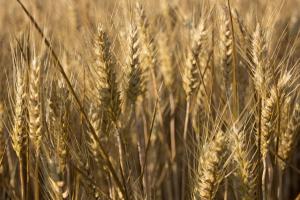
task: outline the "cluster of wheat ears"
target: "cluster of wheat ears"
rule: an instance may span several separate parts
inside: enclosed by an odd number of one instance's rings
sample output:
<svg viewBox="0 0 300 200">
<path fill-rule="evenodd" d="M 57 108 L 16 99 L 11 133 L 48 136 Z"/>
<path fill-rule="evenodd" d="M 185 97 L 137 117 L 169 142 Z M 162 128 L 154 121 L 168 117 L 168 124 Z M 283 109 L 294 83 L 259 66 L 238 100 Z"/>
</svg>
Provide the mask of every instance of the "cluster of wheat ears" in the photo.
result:
<svg viewBox="0 0 300 200">
<path fill-rule="evenodd" d="M 16 28 L 8 32 L 10 40 L 4 33 L 0 34 L 1 85 L 0 112 L 0 199 L 52 199 L 56 200 L 69 199 L 123 199 L 210 200 L 214 199 L 235 200 L 278 200 L 299 199 L 300 185 L 299 145 L 298 140 L 300 121 L 299 75 L 300 41 L 298 35 L 300 24 L 300 2 L 296 0 L 284 1 L 206 0 L 154 1 L 94 1 L 72 0 L 49 2 L 18 0 L 0 4 L 8 8 L 1 7 L 0 26 L 2 30 L 9 25 Z"/>
</svg>

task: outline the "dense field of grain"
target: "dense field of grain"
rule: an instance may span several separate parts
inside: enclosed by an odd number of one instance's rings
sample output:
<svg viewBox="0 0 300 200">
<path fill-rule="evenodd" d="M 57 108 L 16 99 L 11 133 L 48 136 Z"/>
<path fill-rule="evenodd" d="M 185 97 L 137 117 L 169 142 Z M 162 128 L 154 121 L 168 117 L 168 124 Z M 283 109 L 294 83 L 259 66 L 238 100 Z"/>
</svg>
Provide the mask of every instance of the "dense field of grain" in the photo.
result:
<svg viewBox="0 0 300 200">
<path fill-rule="evenodd" d="M 93 200 L 133 200 L 213 200 L 289 200 L 300 199 L 300 95 L 299 91 L 300 65 L 300 0 L 87 0 L 0 0 L 0 199 L 25 200 Z"/>
</svg>

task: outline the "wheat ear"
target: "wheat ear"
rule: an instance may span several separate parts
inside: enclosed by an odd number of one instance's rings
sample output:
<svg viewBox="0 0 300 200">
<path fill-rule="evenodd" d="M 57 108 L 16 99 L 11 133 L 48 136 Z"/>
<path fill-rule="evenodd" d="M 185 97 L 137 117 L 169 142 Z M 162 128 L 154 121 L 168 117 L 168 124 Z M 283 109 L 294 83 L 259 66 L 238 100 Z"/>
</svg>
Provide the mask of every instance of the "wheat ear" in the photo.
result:
<svg viewBox="0 0 300 200">
<path fill-rule="evenodd" d="M 195 94 L 197 91 L 199 84 L 200 79 L 199 74 L 199 54 L 201 53 L 203 46 L 203 44 L 206 39 L 206 31 L 205 26 L 203 21 L 201 21 L 196 29 L 193 30 L 192 35 L 192 42 L 190 47 L 188 51 L 188 56 L 186 60 L 186 63 L 183 74 L 183 87 L 185 91 L 187 99 L 189 99 L 190 101 L 191 96 Z"/>
<path fill-rule="evenodd" d="M 33 142 L 35 149 L 35 150 L 38 154 L 40 152 L 40 148 L 42 137 L 42 127 L 41 108 L 40 83 L 41 76 L 40 73 L 40 63 L 38 63 L 37 59 L 34 59 L 31 66 L 30 84 L 29 87 L 30 94 L 29 103 L 29 119 L 30 137 L 32 142 Z"/>
<path fill-rule="evenodd" d="M 14 122 L 13 129 L 11 133 L 12 145 L 15 152 L 19 160 L 20 165 L 19 168 L 21 187 L 21 196 L 23 200 L 25 197 L 25 179 L 23 171 L 24 163 L 25 159 L 24 158 L 27 142 L 27 136 L 28 132 L 27 131 L 26 110 L 26 106 L 28 94 L 26 88 L 25 74 L 21 67 L 16 66 L 16 77 L 15 94 L 14 117 Z"/>
<path fill-rule="evenodd" d="M 157 66 L 157 60 L 156 56 L 157 52 L 156 45 L 150 31 L 149 22 L 144 8 L 141 3 L 137 3 L 136 6 L 136 17 L 137 27 L 139 32 L 139 36 L 141 39 L 141 45 L 143 49 L 142 53 L 141 54 L 141 59 L 144 63 L 143 62 L 144 71 L 151 70 L 153 74 Z"/>
<path fill-rule="evenodd" d="M 143 72 L 141 67 L 139 58 L 140 54 L 138 34 L 137 27 L 133 25 L 131 27 L 130 25 L 129 46 L 129 54 L 127 64 L 127 69 L 126 71 L 128 72 L 127 77 L 127 83 L 128 85 L 126 90 L 126 94 L 128 101 L 129 99 L 130 104 L 134 105 L 136 102 L 138 96 L 143 93 L 145 87 L 143 81 Z"/>
<path fill-rule="evenodd" d="M 94 129 L 97 134 L 98 138 L 100 138 L 101 129 L 100 120 L 99 110 L 94 106 L 91 106 L 89 114 L 90 121 Z M 96 140 L 93 135 L 89 134 L 89 138 L 88 145 L 89 149 L 93 156 L 93 158 L 98 165 L 100 161 L 100 156 L 98 142 L 97 144 Z"/>
<path fill-rule="evenodd" d="M 41 97 L 41 93 L 40 89 L 41 83 L 41 66 L 36 57 L 31 63 L 29 87 L 29 122 L 29 135 L 34 147 L 36 154 L 35 170 L 34 185 L 34 196 L 35 200 L 38 200 L 40 195 L 39 188 L 39 162 L 40 150 L 42 139 L 42 120 Z"/>
<path fill-rule="evenodd" d="M 220 183 L 224 177 L 224 155 L 224 151 L 226 148 L 226 144 L 227 140 L 223 132 L 219 130 L 215 135 L 213 139 L 207 144 L 203 146 L 202 152 L 203 152 L 200 158 L 199 169 L 198 173 L 199 177 L 195 186 L 194 191 L 195 197 L 205 200 L 210 200 L 214 199 Z"/>
<path fill-rule="evenodd" d="M 117 122 L 120 114 L 121 108 L 120 92 L 119 92 L 117 80 L 115 58 L 114 59 L 111 49 L 111 45 L 107 33 L 103 29 L 102 25 L 99 25 L 97 35 L 95 42 L 95 53 L 97 57 L 96 60 L 96 69 L 99 76 L 99 85 L 98 83 L 99 92 L 101 107 L 104 111 L 108 113 L 112 121 Z"/>
<path fill-rule="evenodd" d="M 298 102 L 294 104 L 295 105 L 293 113 L 291 118 L 287 126 L 287 130 L 285 131 L 280 139 L 280 141 L 278 153 L 280 157 L 286 161 L 287 161 L 292 152 L 293 146 L 295 143 L 296 132 L 299 126 L 300 118 L 300 106 Z M 280 160 L 279 163 L 280 168 L 283 170 L 286 168 L 286 164 L 284 162 Z"/>
<path fill-rule="evenodd" d="M 241 189 L 240 193 L 239 194 L 243 200 L 249 200 L 256 199 L 256 187 L 257 179 L 256 168 L 258 164 L 253 154 L 251 154 L 251 144 L 247 142 L 246 136 L 246 132 L 243 131 L 238 128 L 234 124 L 232 131 L 233 132 L 230 132 L 229 136 L 231 143 L 231 150 L 233 153 L 233 157 L 234 161 L 237 165 L 237 169 L 236 174 L 238 178 L 238 182 Z"/>
<path fill-rule="evenodd" d="M 70 104 L 68 94 L 69 94 L 62 82 L 58 82 L 58 85 L 54 84 L 52 89 L 52 93 L 49 104 L 48 116 L 49 124 L 48 129 L 51 133 L 51 137 L 53 137 L 55 146 L 54 151 L 55 151 L 56 159 L 51 161 L 51 158 L 48 158 L 49 169 L 50 171 L 50 176 L 48 176 L 49 183 L 52 189 L 54 195 L 56 199 L 67 199 L 69 196 L 69 190 L 66 179 L 65 180 L 66 174 L 67 160 L 68 152 L 67 141 L 68 125 L 69 127 L 68 121 L 70 110 Z"/>
<path fill-rule="evenodd" d="M 252 37 L 252 46 L 253 72 L 254 76 L 253 76 L 255 88 L 262 98 L 266 98 L 271 82 L 271 70 L 268 62 L 267 61 L 268 50 L 267 47 L 266 36 L 259 23 L 258 23 L 256 27 L 255 31 Z"/>
</svg>

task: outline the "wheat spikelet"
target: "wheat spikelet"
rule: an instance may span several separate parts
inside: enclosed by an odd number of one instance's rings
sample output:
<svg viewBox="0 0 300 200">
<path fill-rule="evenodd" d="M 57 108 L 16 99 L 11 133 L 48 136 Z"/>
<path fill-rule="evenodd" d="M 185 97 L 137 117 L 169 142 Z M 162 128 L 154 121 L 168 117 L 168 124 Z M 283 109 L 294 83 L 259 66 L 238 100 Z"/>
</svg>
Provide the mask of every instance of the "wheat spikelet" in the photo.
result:
<svg viewBox="0 0 300 200">
<path fill-rule="evenodd" d="M 192 30 L 192 42 L 191 47 L 192 53 L 195 59 L 198 57 L 203 49 L 204 43 L 206 41 L 207 37 L 207 32 L 204 21 L 202 20 L 201 20 L 196 28 Z"/>
<path fill-rule="evenodd" d="M 26 78 L 26 71 L 19 66 L 15 66 L 16 71 L 15 89 L 15 93 L 14 116 L 14 122 L 13 129 L 11 133 L 12 144 L 14 151 L 15 151 L 19 161 L 19 173 L 20 181 L 21 197 L 24 198 L 25 196 L 25 192 L 24 167 L 25 157 L 26 148 L 28 144 L 27 115 L 27 107 L 28 96 Z M 24 64 L 22 58 L 20 63 Z M 18 63 L 13 64 L 16 65 Z"/>
<path fill-rule="evenodd" d="M 199 84 L 199 78 L 198 69 L 196 65 L 196 61 L 191 58 L 192 59 L 188 59 L 187 63 L 184 70 L 183 79 L 183 85 L 187 99 L 190 99 L 191 97 L 195 92 Z"/>
<path fill-rule="evenodd" d="M 282 114 L 281 112 L 280 131 L 280 136 L 285 132 L 288 126 L 289 118 L 291 117 L 290 114 L 291 98 L 287 98 L 285 102 L 283 102 L 282 108 L 281 110 Z"/>
<path fill-rule="evenodd" d="M 41 90 L 41 63 L 35 57 L 30 65 L 29 93 L 28 109 L 29 111 L 29 136 L 33 145 L 36 154 L 35 157 L 36 158 L 34 172 L 34 198 L 37 200 L 39 199 L 40 195 L 39 175 L 40 167 L 39 163 L 41 147 L 42 137 L 42 107 Z"/>
<path fill-rule="evenodd" d="M 49 170 L 50 176 L 48 176 L 48 180 L 51 187 L 54 195 L 56 199 L 67 199 L 69 195 L 69 189 L 66 180 L 67 156 L 69 155 L 68 152 L 67 142 L 68 138 L 67 136 L 69 123 L 70 103 L 68 95 L 68 91 L 64 86 L 63 82 L 59 81 L 55 81 L 56 84 L 53 85 L 51 98 L 50 98 L 48 114 L 49 127 L 49 131 L 51 131 L 51 138 L 53 138 L 55 147 L 54 150 L 55 160 L 48 159 Z"/>
<path fill-rule="evenodd" d="M 157 52 L 156 45 L 150 31 L 149 23 L 145 10 L 141 4 L 137 2 L 136 7 L 136 17 L 137 27 L 139 32 L 139 36 L 141 39 L 141 43 L 143 51 L 141 53 L 141 59 L 143 63 L 144 71 L 146 71 L 149 69 L 155 71 L 155 70 L 157 66 L 157 60 L 156 56 Z"/>
<path fill-rule="evenodd" d="M 199 74 L 199 54 L 203 47 L 203 44 L 206 38 L 206 33 L 205 26 L 203 21 L 201 21 L 198 26 L 194 31 L 193 29 L 192 38 L 192 43 L 190 48 L 188 52 L 188 56 L 186 62 L 186 63 L 183 74 L 183 87 L 185 91 L 187 99 L 190 99 L 192 95 L 194 95 L 197 91 L 199 84 L 200 79 Z"/>
<path fill-rule="evenodd" d="M 99 92 L 101 107 L 103 111 L 108 113 L 112 121 L 116 122 L 118 119 L 120 114 L 121 108 L 120 91 L 119 93 L 118 87 L 117 78 L 115 70 L 116 65 L 112 54 L 109 40 L 107 34 L 103 29 L 100 24 L 98 27 L 97 37 L 95 43 L 95 53 L 97 57 L 96 62 L 96 69 L 99 76 Z"/>
<path fill-rule="evenodd" d="M 231 90 L 231 76 L 233 56 L 233 41 L 232 37 L 230 20 L 226 12 L 225 8 L 223 8 L 221 24 L 220 28 L 221 46 L 220 45 L 221 53 L 221 59 L 223 75 L 223 85 L 224 83 L 222 90 L 223 90 L 225 95 Z"/>
<path fill-rule="evenodd" d="M 42 137 L 42 126 L 41 105 L 40 86 L 41 75 L 40 68 L 40 64 L 37 59 L 34 59 L 31 65 L 30 81 L 29 86 L 30 97 L 29 98 L 29 135 L 37 153 L 39 154 Z"/>
<path fill-rule="evenodd" d="M 243 37 L 244 41 L 250 42 L 251 40 L 251 36 L 248 31 L 247 26 L 245 24 L 243 20 L 239 14 L 237 10 L 233 10 L 235 11 L 232 13 L 234 18 L 236 19 L 239 29 Z"/>
<path fill-rule="evenodd" d="M 139 47 L 138 32 L 136 27 L 135 26 L 131 26 L 129 41 L 129 54 L 127 64 L 128 73 L 127 76 L 127 83 L 128 85 L 126 91 L 128 101 L 129 100 L 130 104 L 135 104 L 136 101 L 138 96 L 143 93 L 143 92 L 145 88 L 143 81 L 143 74 L 142 69 L 140 65 L 139 56 L 140 52 L 139 51 Z"/>
<path fill-rule="evenodd" d="M 100 137 L 101 129 L 100 120 L 99 111 L 94 107 L 96 106 L 91 106 L 89 114 L 89 117 L 92 125 L 98 135 L 99 139 Z M 98 143 L 97 143 L 95 138 L 90 134 L 89 133 L 90 137 L 88 143 L 88 145 L 89 149 L 93 156 L 93 160 L 94 159 L 96 163 L 99 163 L 100 159 L 99 148 Z"/>
<path fill-rule="evenodd" d="M 57 134 L 57 151 L 59 166 L 59 172 L 63 173 L 65 170 L 66 166 L 66 162 L 68 154 L 68 150 L 67 146 L 69 121 L 70 109 L 70 104 L 69 95 L 68 91 L 63 84 L 61 84 L 59 89 L 60 89 L 61 108 L 60 107 L 61 113 L 60 120 L 61 129 Z"/>
<path fill-rule="evenodd" d="M 237 168 L 236 175 L 238 178 L 238 182 L 241 190 L 239 192 L 239 196 L 244 200 L 252 200 L 257 198 L 256 193 L 257 174 L 255 170 L 258 164 L 255 160 L 254 155 L 251 155 L 250 146 L 248 146 L 252 144 L 247 143 L 245 132 L 241 130 L 234 125 L 232 131 L 229 135 L 231 142 L 231 149 L 233 153 L 233 158 L 235 163 L 238 167 Z"/>
<path fill-rule="evenodd" d="M 271 87 L 271 70 L 267 58 L 268 52 L 265 32 L 262 29 L 259 22 L 256 27 L 255 31 L 252 37 L 252 58 L 253 64 L 252 68 L 253 72 L 253 80 L 255 88 L 257 92 L 260 96 L 262 104 L 261 117 L 261 145 L 260 147 L 263 158 L 265 158 L 268 151 L 270 140 L 271 130 L 272 124 L 271 120 L 274 107 L 276 103 L 276 94 L 274 93 L 270 96 L 269 88 Z"/>
<path fill-rule="evenodd" d="M 68 199 L 69 194 L 69 190 L 67 186 L 65 181 L 63 180 L 63 176 L 61 172 L 60 173 L 58 168 L 57 170 L 57 164 L 53 159 L 49 158 L 48 157 L 47 163 L 48 161 L 48 171 L 47 169 L 48 174 L 46 174 L 46 178 L 48 182 L 49 186 L 49 192 L 52 199 L 57 199 L 59 200 Z"/>
<path fill-rule="evenodd" d="M 252 37 L 252 55 L 254 66 L 253 65 L 254 83 L 255 87 L 258 93 L 264 98 L 266 97 L 271 83 L 271 70 L 269 64 L 266 59 L 267 59 L 268 50 L 267 49 L 267 44 L 264 31 L 262 29 L 259 23 L 258 23 L 256 27 L 255 31 Z"/>
<path fill-rule="evenodd" d="M 278 81 L 277 85 L 272 87 L 270 93 L 270 97 L 264 100 L 263 99 L 263 104 L 261 118 L 262 116 L 261 123 L 261 152 L 264 159 L 266 155 L 269 150 L 269 146 L 271 139 L 271 134 L 273 125 L 274 127 L 274 123 L 272 120 L 272 115 L 274 115 L 274 108 L 277 102 L 280 106 L 284 102 L 287 97 L 287 91 L 288 87 L 287 84 L 289 83 L 291 76 L 289 73 L 286 73 L 280 77 Z"/>
<path fill-rule="evenodd" d="M 213 140 L 204 146 L 202 152 L 203 152 L 200 158 L 199 165 L 200 169 L 199 170 L 199 177 L 197 181 L 196 185 L 194 189 L 195 196 L 201 199 L 206 200 L 213 200 L 218 189 L 219 184 L 223 178 L 223 169 L 224 151 L 226 147 L 226 143 L 227 139 L 222 131 L 220 131 L 214 136 Z"/>
<path fill-rule="evenodd" d="M 271 93 L 270 97 L 274 99 L 274 98 L 278 98 L 276 100 L 278 101 L 280 106 L 284 104 L 284 102 L 285 102 L 290 98 L 289 93 L 288 93 L 292 85 L 292 74 L 289 72 L 285 72 L 285 73 L 281 75 L 278 81 L 276 87 L 276 91 L 275 88 L 272 88 L 270 92 Z"/>
<path fill-rule="evenodd" d="M 278 155 L 286 161 L 289 157 L 292 151 L 294 143 L 295 143 L 295 137 L 299 126 L 300 116 L 300 107 L 299 103 L 295 103 L 293 113 L 289 122 L 287 126 L 287 129 L 283 134 L 280 139 L 279 149 L 278 151 Z M 280 159 L 279 164 L 280 168 L 283 170 L 286 168 L 286 164 L 282 161 Z"/>
<path fill-rule="evenodd" d="M 96 200 L 107 199 L 107 197 L 103 196 L 103 192 L 100 190 L 99 192 L 99 188 L 98 184 L 93 180 L 97 180 L 93 172 L 90 168 L 89 165 L 87 165 L 83 168 L 85 168 L 85 173 L 86 171 L 85 177 L 86 175 L 87 179 L 84 179 L 83 182 L 87 191 L 89 195 L 89 198 L 92 198 Z"/>
<path fill-rule="evenodd" d="M 96 41 L 96 47 L 95 51 L 97 58 L 96 63 L 96 67 L 100 77 L 99 90 L 100 102 L 100 106 L 103 117 L 102 122 L 108 119 L 107 124 L 104 124 L 104 127 L 109 127 L 110 124 L 113 124 L 117 134 L 117 139 L 119 154 L 120 164 L 121 170 L 124 176 L 127 176 L 125 158 L 125 149 L 124 142 L 121 135 L 119 131 L 120 127 L 120 123 L 119 119 L 121 112 L 121 100 L 118 85 L 117 79 L 115 58 L 113 56 L 112 51 L 108 37 L 106 33 L 101 26 L 98 26 L 98 31 Z M 127 191 L 127 186 L 124 186 L 126 193 Z M 104 152 L 102 150 L 101 154 Z"/>
<path fill-rule="evenodd" d="M 264 101 L 263 100 L 263 105 L 261 113 L 261 149 L 262 157 L 265 158 L 268 151 L 270 140 L 271 132 L 273 124 L 272 123 L 271 119 L 275 104 L 276 103 L 273 98 L 269 98 Z"/>
<path fill-rule="evenodd" d="M 21 69 L 17 67 L 16 72 L 16 76 L 15 95 L 14 116 L 14 122 L 13 129 L 11 133 L 12 143 L 13 148 L 17 155 L 19 159 L 21 159 L 21 155 L 23 152 L 26 145 L 26 134 L 27 136 L 26 127 L 26 113 L 25 115 L 26 109 L 27 97 L 28 95 L 26 89 L 25 77 L 24 74 Z"/>
</svg>

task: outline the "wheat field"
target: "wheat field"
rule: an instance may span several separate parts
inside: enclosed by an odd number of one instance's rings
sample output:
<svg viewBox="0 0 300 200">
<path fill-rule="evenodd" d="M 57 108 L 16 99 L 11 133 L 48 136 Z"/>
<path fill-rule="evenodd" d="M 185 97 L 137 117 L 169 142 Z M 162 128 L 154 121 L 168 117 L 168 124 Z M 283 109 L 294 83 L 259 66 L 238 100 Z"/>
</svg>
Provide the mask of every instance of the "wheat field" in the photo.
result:
<svg viewBox="0 0 300 200">
<path fill-rule="evenodd" d="M 300 0 L 77 0 L 0 0 L 0 199 L 25 200 L 190 200 L 300 200 L 300 96 L 299 92 L 300 64 Z"/>
</svg>

